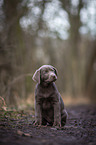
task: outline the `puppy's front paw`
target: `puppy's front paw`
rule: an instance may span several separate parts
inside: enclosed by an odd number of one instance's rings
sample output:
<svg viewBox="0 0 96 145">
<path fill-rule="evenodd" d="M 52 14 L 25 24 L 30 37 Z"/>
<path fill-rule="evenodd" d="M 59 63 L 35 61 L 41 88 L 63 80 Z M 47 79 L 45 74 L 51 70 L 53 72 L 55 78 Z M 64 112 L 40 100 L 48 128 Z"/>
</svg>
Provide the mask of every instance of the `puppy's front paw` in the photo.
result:
<svg viewBox="0 0 96 145">
<path fill-rule="evenodd" d="M 54 122 L 53 126 L 56 127 L 61 127 L 61 122 Z"/>
<path fill-rule="evenodd" d="M 33 125 L 36 126 L 41 126 L 41 122 L 37 120 L 36 120 Z"/>
</svg>

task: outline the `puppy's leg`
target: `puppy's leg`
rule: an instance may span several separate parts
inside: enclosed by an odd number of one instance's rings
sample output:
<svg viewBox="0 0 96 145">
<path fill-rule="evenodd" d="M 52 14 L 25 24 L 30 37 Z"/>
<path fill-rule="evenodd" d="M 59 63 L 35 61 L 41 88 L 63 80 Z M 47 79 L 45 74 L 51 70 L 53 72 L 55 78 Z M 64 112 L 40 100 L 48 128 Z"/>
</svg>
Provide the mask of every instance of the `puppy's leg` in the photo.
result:
<svg viewBox="0 0 96 145">
<path fill-rule="evenodd" d="M 33 124 L 37 125 L 40 125 L 41 127 L 42 121 L 42 116 L 41 107 L 39 103 L 35 100 L 35 123 Z"/>
<path fill-rule="evenodd" d="M 60 107 L 60 103 L 58 101 L 56 104 L 55 102 L 54 109 L 54 122 L 53 126 L 56 126 L 61 127 L 61 120 Z"/>
<path fill-rule="evenodd" d="M 66 119 L 68 118 L 68 114 L 66 110 L 64 108 L 61 114 L 61 124 L 63 127 L 66 123 Z"/>
</svg>

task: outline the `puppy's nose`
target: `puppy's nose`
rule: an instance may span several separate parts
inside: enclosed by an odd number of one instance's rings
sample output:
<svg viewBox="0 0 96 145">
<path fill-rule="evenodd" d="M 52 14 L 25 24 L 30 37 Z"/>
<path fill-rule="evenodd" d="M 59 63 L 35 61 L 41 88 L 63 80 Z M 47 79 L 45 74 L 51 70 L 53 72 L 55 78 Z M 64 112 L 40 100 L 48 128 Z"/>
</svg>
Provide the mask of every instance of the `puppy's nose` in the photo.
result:
<svg viewBox="0 0 96 145">
<path fill-rule="evenodd" d="M 52 79 L 56 79 L 56 76 L 55 75 L 51 76 L 54 78 Z"/>
<path fill-rule="evenodd" d="M 57 76 L 53 74 L 51 76 L 54 80 L 57 79 Z"/>
</svg>

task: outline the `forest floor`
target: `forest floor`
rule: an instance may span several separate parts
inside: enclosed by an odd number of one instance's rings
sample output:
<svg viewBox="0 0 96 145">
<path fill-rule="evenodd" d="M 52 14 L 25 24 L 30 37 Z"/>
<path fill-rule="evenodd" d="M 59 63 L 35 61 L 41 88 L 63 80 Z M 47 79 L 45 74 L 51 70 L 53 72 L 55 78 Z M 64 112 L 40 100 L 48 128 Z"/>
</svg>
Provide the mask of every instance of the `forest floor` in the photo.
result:
<svg viewBox="0 0 96 145">
<path fill-rule="evenodd" d="M 7 111 L 1 110 L 0 113 L 0 145 L 96 145 L 96 107 L 92 105 L 81 105 L 77 106 L 72 106 L 66 107 L 69 117 L 65 126 L 61 128 L 47 127 L 43 127 L 45 126 L 39 127 L 33 126 L 34 115 L 33 114 L 31 110 L 21 111 Z"/>
</svg>

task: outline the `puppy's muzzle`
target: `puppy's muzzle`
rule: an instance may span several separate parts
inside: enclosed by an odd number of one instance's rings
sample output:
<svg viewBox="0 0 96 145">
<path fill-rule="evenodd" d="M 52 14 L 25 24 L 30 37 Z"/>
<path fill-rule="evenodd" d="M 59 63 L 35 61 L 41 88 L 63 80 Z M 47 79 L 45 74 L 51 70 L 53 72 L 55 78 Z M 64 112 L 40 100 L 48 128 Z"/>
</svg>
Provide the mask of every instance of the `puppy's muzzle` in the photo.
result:
<svg viewBox="0 0 96 145">
<path fill-rule="evenodd" d="M 53 80 L 57 79 L 56 75 L 52 75 L 49 77 L 53 79 Z"/>
<path fill-rule="evenodd" d="M 49 79 L 53 81 L 57 80 L 57 76 L 55 74 L 51 72 L 49 75 Z"/>
</svg>

